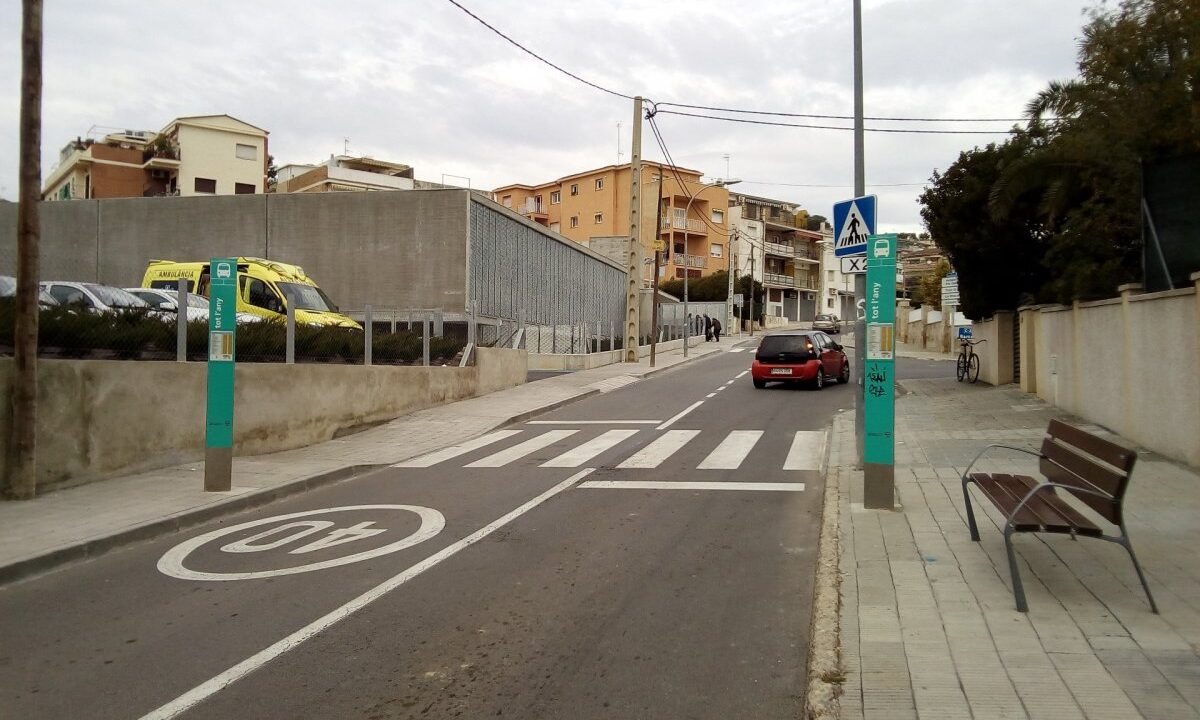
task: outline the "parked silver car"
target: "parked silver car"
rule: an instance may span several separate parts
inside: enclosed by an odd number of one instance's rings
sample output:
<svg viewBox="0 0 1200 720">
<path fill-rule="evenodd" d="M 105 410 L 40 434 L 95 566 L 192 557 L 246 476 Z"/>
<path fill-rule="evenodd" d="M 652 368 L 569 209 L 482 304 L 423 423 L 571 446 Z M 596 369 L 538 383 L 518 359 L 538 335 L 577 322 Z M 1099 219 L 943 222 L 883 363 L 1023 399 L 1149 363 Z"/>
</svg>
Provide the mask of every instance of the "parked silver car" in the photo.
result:
<svg viewBox="0 0 1200 720">
<path fill-rule="evenodd" d="M 815 316 L 812 325 L 812 329 L 819 330 L 830 333 L 840 333 L 840 320 L 837 315 L 827 314 L 820 314 Z"/>
<path fill-rule="evenodd" d="M 9 276 L 0 276 L 0 297 L 14 297 L 16 293 L 16 278 Z M 39 287 L 39 305 L 43 307 L 52 307 L 58 305 L 58 302 L 48 293 L 43 288 Z"/>
<path fill-rule="evenodd" d="M 72 305 L 81 306 L 92 313 L 109 313 L 127 310 L 149 310 L 151 315 L 165 317 L 164 313 L 151 310 L 149 305 L 141 299 L 122 289 L 101 284 L 69 281 L 45 281 L 40 287 L 61 305 Z"/>
</svg>

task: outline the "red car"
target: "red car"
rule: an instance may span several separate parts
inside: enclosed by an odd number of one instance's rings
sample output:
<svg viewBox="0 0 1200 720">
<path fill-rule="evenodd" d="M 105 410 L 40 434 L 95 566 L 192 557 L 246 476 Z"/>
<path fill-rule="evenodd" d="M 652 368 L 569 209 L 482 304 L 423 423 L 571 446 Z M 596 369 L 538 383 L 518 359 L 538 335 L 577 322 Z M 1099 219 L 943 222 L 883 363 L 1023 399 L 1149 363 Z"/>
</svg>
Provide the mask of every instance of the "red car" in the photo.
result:
<svg viewBox="0 0 1200 720">
<path fill-rule="evenodd" d="M 806 330 L 773 334 L 763 338 L 757 350 L 751 369 L 751 377 L 756 388 L 764 388 L 768 382 L 802 382 L 810 384 L 816 389 L 821 389 L 831 379 L 843 384 L 849 382 L 850 364 L 842 346 L 820 331 Z"/>
</svg>

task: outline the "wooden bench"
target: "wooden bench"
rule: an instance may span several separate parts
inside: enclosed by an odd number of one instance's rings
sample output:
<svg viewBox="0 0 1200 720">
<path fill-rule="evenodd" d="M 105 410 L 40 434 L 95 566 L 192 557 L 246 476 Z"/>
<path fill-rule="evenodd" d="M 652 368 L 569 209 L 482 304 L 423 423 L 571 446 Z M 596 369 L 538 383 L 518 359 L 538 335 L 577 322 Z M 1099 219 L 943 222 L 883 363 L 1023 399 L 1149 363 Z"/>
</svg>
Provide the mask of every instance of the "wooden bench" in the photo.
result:
<svg viewBox="0 0 1200 720">
<path fill-rule="evenodd" d="M 1077 537 L 1093 537 L 1117 543 L 1128 552 L 1154 613 L 1158 612 L 1144 575 L 1130 543 L 1122 511 L 1123 498 L 1137 457 L 1136 452 L 1058 420 L 1051 420 L 1039 452 L 1007 445 L 990 445 L 982 450 L 961 477 L 971 540 L 980 541 L 968 486 L 973 483 L 1005 516 L 1004 536 L 1017 610 L 1027 613 L 1027 605 L 1012 544 L 1012 536 L 1017 533 L 1062 533 Z M 1037 456 L 1044 481 L 1021 475 L 972 472 L 974 465 L 992 448 L 1005 448 Z M 1121 531 L 1119 535 L 1109 535 L 1066 501 L 1059 491 L 1073 495 Z"/>
</svg>

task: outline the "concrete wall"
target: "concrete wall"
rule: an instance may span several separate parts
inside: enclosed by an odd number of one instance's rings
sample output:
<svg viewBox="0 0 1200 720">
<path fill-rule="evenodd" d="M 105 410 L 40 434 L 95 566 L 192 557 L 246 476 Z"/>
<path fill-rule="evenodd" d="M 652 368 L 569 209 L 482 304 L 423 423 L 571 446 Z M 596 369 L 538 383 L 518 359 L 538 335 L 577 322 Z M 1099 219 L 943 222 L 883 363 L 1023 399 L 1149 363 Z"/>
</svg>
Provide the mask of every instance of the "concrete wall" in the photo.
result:
<svg viewBox="0 0 1200 720">
<path fill-rule="evenodd" d="M 206 369 L 203 363 L 111 361 L 40 360 L 39 369 L 38 485 L 42 488 L 70 485 L 191 461 L 203 457 Z M 236 370 L 235 423 L 235 453 L 249 455 L 291 449 L 331 439 L 339 430 L 388 420 L 427 407 L 484 394 L 524 383 L 527 370 L 526 351 L 479 348 L 474 368 L 255 364 L 240 364 Z M 0 408 L 0 474 L 4 474 L 11 428 L 11 403 L 3 402 Z M 0 384 L 9 398 L 13 372 L 11 358 L 0 358 Z"/>
<path fill-rule="evenodd" d="M 975 351 L 980 357 L 980 366 L 979 379 L 988 384 L 997 385 L 1012 383 L 1014 378 L 1013 339 L 1013 329 L 1016 315 L 1010 311 L 999 311 L 991 318 L 973 324 L 973 338 L 985 341 L 975 346 Z"/>
<path fill-rule="evenodd" d="M 561 370 L 573 371 L 590 369 L 623 362 L 623 350 L 605 351 L 596 353 L 582 354 L 546 354 L 530 353 L 529 358 L 529 369 L 550 371 Z M 656 353 L 683 349 L 683 338 L 657 343 Z M 638 349 L 638 358 L 648 357 L 650 353 L 650 345 L 641 345 Z M 689 347 L 694 347 L 704 342 L 704 337 L 700 335 L 691 337 Z"/>
<path fill-rule="evenodd" d="M 1020 309 L 1022 389 L 1164 455 L 1198 466 L 1200 461 L 1200 290 L 1193 288 L 1141 295 L 1139 285 L 1122 286 L 1120 298 L 1065 306 L 1034 306 Z M 1192 280 L 1200 285 L 1200 272 Z"/>
</svg>

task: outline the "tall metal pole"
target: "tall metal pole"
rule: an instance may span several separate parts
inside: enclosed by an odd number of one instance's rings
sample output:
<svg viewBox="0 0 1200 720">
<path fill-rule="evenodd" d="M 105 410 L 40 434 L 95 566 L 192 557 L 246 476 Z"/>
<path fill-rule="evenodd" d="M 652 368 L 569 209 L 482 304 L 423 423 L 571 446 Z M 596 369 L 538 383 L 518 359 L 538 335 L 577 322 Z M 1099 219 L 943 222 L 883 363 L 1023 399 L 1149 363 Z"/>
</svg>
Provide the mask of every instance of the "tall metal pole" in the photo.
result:
<svg viewBox="0 0 1200 720">
<path fill-rule="evenodd" d="M 861 0 L 853 0 L 853 13 L 854 129 L 854 167 L 855 197 L 865 196 L 864 120 L 862 44 L 862 17 Z M 865 385 L 863 381 L 865 364 L 866 344 L 865 317 L 856 317 L 854 325 L 855 350 L 858 368 L 854 395 L 856 455 L 859 467 L 863 467 L 865 430 L 864 423 L 864 401 Z M 866 276 L 862 272 L 854 275 L 856 305 L 866 297 Z"/>
<path fill-rule="evenodd" d="M 632 130 L 630 202 L 630 231 L 627 255 L 627 298 L 624 348 L 624 357 L 626 362 L 638 363 L 638 348 L 640 332 L 641 248 L 640 219 L 640 189 L 642 165 L 641 160 L 641 149 L 643 98 L 639 96 L 634 99 L 634 116 Z"/>
<path fill-rule="evenodd" d="M 655 252 L 652 282 L 652 326 L 651 330 L 650 367 L 655 367 L 656 359 L 656 347 L 658 338 L 659 316 L 659 294 L 660 272 L 659 267 L 661 263 L 663 253 L 660 247 L 663 243 L 662 238 L 661 225 L 663 198 L 663 172 L 660 165 L 658 176 L 658 200 L 655 224 Z"/>
<path fill-rule="evenodd" d="M 726 322 L 725 329 L 727 334 L 732 334 L 733 322 L 733 303 L 735 267 L 734 258 L 735 253 L 734 246 L 737 241 L 737 232 L 735 229 L 730 237 L 730 242 L 726 245 L 727 257 L 727 289 L 726 312 Z"/>
<path fill-rule="evenodd" d="M 688 308 L 689 296 L 688 292 L 689 262 L 688 246 L 689 242 L 688 229 L 688 216 L 690 212 L 691 202 L 692 198 L 690 198 L 685 210 L 684 223 L 683 263 L 684 275 L 683 302 L 683 314 L 685 322 L 687 326 L 684 333 L 683 356 L 688 358 L 690 340 L 692 328 L 692 323 L 688 315 Z"/>
<path fill-rule="evenodd" d="M 749 335 L 753 338 L 755 317 L 754 290 L 755 247 L 751 243 L 750 256 L 750 273 L 749 312 Z"/>
</svg>

